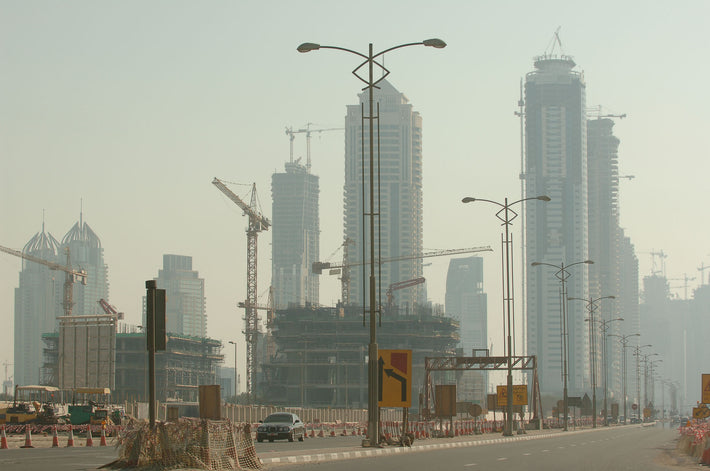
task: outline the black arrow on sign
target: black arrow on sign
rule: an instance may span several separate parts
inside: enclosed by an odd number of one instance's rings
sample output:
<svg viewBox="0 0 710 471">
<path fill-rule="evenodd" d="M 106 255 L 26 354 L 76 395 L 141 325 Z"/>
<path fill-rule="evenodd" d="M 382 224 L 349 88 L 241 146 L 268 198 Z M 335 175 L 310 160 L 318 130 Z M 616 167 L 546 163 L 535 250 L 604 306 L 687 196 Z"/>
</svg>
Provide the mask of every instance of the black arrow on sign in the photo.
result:
<svg viewBox="0 0 710 471">
<path fill-rule="evenodd" d="M 385 362 L 384 361 L 382 357 L 378 357 L 378 400 L 381 401 L 383 400 L 383 370 Z"/>
<path fill-rule="evenodd" d="M 393 378 L 397 380 L 401 383 L 401 401 L 404 402 L 407 400 L 407 382 L 406 378 L 396 373 L 395 373 L 393 369 L 385 369 L 386 376 Z"/>
</svg>

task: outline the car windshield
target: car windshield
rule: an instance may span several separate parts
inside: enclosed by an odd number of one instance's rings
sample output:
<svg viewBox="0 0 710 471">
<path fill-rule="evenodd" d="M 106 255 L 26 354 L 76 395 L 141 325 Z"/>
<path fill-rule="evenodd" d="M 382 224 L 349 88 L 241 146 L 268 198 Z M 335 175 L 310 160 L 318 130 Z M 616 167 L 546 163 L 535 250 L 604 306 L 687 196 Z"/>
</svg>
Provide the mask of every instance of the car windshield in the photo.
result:
<svg viewBox="0 0 710 471">
<path fill-rule="evenodd" d="M 292 416 L 289 414 L 275 414 L 268 416 L 264 421 L 264 423 L 292 423 Z"/>
</svg>

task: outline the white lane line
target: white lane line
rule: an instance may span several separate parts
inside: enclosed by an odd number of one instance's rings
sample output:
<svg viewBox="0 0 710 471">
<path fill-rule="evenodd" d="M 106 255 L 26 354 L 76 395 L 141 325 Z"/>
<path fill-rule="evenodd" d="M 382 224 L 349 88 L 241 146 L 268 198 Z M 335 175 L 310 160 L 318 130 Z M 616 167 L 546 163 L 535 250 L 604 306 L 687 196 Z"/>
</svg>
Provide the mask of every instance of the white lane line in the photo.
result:
<svg viewBox="0 0 710 471">
<path fill-rule="evenodd" d="M 543 450 L 541 451 L 543 452 L 549 452 L 550 450 L 545 449 Z"/>
<path fill-rule="evenodd" d="M 530 453 L 523 453 L 523 456 L 529 456 L 532 454 Z"/>
<path fill-rule="evenodd" d="M 508 459 L 509 458 L 503 457 L 501 457 L 496 460 L 498 461 L 504 461 Z"/>
<path fill-rule="evenodd" d="M 471 463 L 463 465 L 466 467 L 470 467 L 478 465 L 475 463 Z"/>
</svg>

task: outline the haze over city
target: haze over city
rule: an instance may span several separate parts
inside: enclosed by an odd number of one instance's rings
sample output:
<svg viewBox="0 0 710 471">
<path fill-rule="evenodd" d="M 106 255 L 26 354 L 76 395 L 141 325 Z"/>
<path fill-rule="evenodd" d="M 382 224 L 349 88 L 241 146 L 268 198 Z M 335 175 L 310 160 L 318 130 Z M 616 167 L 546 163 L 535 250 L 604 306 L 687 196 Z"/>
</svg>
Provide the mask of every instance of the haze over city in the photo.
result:
<svg viewBox="0 0 710 471">
<path fill-rule="evenodd" d="M 109 272 L 110 302 L 126 313 L 126 322 L 139 324 L 145 280 L 155 278 L 165 253 L 193 256 L 193 267 L 205 279 L 209 337 L 240 342 L 240 369 L 244 365 L 243 313 L 235 305 L 246 298 L 246 217 L 211 184 L 213 177 L 257 186 L 263 214 L 271 217 L 270 178 L 289 159 L 289 142 L 284 127 L 342 128 L 346 105 L 355 104 L 362 85 L 350 73 L 359 63 L 354 56 L 325 50 L 302 55 L 295 49 L 306 40 L 366 52 L 369 41 L 378 49 L 439 36 L 449 44 L 446 49 L 410 48 L 385 57 L 390 82 L 406 95 L 423 118 L 424 166 L 424 248 L 439 249 L 491 245 L 495 253 L 484 254 L 490 337 L 495 349 L 501 348 L 499 226 L 491 208 L 461 205 L 462 196 L 517 199 L 520 194 L 520 122 L 516 115 L 520 79 L 533 69 L 533 57 L 545 54 L 558 27 L 563 53 L 572 56 L 585 76 L 588 108 L 601 105 L 603 114 L 628 114 L 613 127 L 618 138 L 620 174 L 635 176 L 620 182 L 621 223 L 637 249 L 641 277 L 651 272 L 651 251 L 663 250 L 668 278 L 695 277 L 689 288 L 699 285 L 701 263 L 710 263 L 704 203 L 705 178 L 710 172 L 704 137 L 709 127 L 705 20 L 710 9 L 706 2 L 638 6 L 613 2 L 551 2 L 537 8 L 525 2 L 503 5 L 468 2 L 361 2 L 347 11 L 332 2 L 91 2 L 81 1 L 57 3 L 26 1 L 0 5 L 0 137 L 3 168 L 0 187 L 0 245 L 19 249 L 44 226 L 58 239 L 82 216 L 101 239 Z M 312 172 L 320 176 L 321 258 L 325 259 L 342 244 L 343 132 L 315 134 L 312 141 Z M 10 331 L 21 260 L 0 255 L 0 318 Z M 443 304 L 447 259 L 431 259 L 425 270 L 429 300 Z M 259 294 L 266 293 L 270 280 L 270 233 L 259 237 Z M 332 305 L 340 297 L 337 277 L 321 276 L 321 304 Z M 12 362 L 12 340 L 0 341 L 0 363 Z M 296 136 L 296 156 L 305 158 L 305 139 Z M 683 281 L 671 281 L 672 293 L 684 297 Z"/>
</svg>

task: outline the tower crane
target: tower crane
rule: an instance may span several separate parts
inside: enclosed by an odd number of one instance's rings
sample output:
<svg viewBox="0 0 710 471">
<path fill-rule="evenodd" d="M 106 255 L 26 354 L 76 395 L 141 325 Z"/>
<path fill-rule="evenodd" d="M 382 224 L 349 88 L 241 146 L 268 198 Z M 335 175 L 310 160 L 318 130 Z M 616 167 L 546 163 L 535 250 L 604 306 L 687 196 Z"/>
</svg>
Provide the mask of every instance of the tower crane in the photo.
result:
<svg viewBox="0 0 710 471">
<path fill-rule="evenodd" d="M 310 173 L 311 165 L 311 149 L 310 145 L 312 133 L 319 133 L 331 131 L 344 130 L 344 128 L 311 129 L 310 126 L 314 123 L 307 123 L 305 128 L 294 130 L 293 127 L 286 127 L 285 132 L 289 136 L 290 144 L 290 163 L 294 163 L 293 154 L 293 143 L 295 138 L 295 134 L 304 133 L 306 134 L 307 153 L 306 168 L 307 172 Z"/>
<path fill-rule="evenodd" d="M 649 252 L 639 252 L 651 255 L 651 275 L 655 276 L 659 274 L 663 277 L 665 277 L 665 264 L 664 259 L 667 258 L 667 254 L 665 254 L 663 250 L 657 251 L 653 250 Z M 656 258 L 660 259 L 660 266 L 660 270 L 656 269 L 659 268 L 656 262 Z"/>
<path fill-rule="evenodd" d="M 88 274 L 84 269 L 76 270 L 71 267 L 70 256 L 70 251 L 68 247 L 65 248 L 66 258 L 66 265 L 62 265 L 58 263 L 49 261 L 20 251 L 0 246 L 0 251 L 49 267 L 50 270 L 59 270 L 65 272 L 65 280 L 63 288 L 63 300 L 62 305 L 65 316 L 71 316 L 74 304 L 73 299 L 73 283 L 80 282 L 84 285 L 87 285 Z"/>
<path fill-rule="evenodd" d="M 683 285 L 681 285 L 684 289 L 684 299 L 688 300 L 688 289 L 689 281 L 691 281 L 695 280 L 695 277 L 689 277 L 687 273 L 684 273 L 682 278 L 671 278 L 667 281 L 683 281 Z"/>
<path fill-rule="evenodd" d="M 400 290 L 421 284 L 426 281 L 424 277 L 420 277 L 414 279 L 397 282 L 390 284 L 386 292 L 387 312 L 390 313 L 394 310 L 394 291 Z"/>
<path fill-rule="evenodd" d="M 98 305 L 99 304 L 106 314 L 115 316 L 119 320 L 124 319 L 124 312 L 119 312 L 116 307 L 110 304 L 103 298 L 98 301 Z"/>
<path fill-rule="evenodd" d="M 701 272 L 701 286 L 704 285 L 704 271 L 710 269 L 710 266 L 706 266 L 703 261 L 700 267 L 697 268 L 697 270 Z M 710 278 L 709 280 L 709 284 L 710 282 Z"/>
<path fill-rule="evenodd" d="M 603 108 L 601 104 L 595 107 L 587 108 L 586 111 L 587 117 L 595 113 L 597 114 L 592 116 L 597 119 L 608 118 L 614 118 L 623 119 L 627 117 L 626 113 L 621 114 L 617 114 L 609 113 L 603 114 Z"/>
<path fill-rule="evenodd" d="M 258 333 L 258 315 L 256 307 L 257 301 L 257 240 L 259 232 L 268 230 L 272 223 L 258 211 L 256 185 L 252 184 L 250 204 L 247 204 L 227 187 L 224 182 L 215 177 L 212 183 L 231 200 L 241 208 L 249 219 L 249 224 L 246 230 L 247 236 L 247 298 L 245 304 L 245 328 L 244 333 L 247 345 L 246 356 L 247 381 L 246 386 L 247 392 L 253 396 L 255 392 L 254 383 L 256 379 L 256 364 Z"/>
<path fill-rule="evenodd" d="M 267 349 L 267 356 L 270 360 L 275 354 L 275 345 L 272 334 L 273 323 L 275 315 L 274 296 L 274 287 L 270 285 L 267 303 L 266 305 L 255 304 L 251 304 L 247 301 L 238 303 L 238 307 L 247 309 L 247 307 L 252 308 L 255 310 L 263 310 L 267 311 L 267 323 L 266 321 L 267 333 L 266 341 Z"/>
<path fill-rule="evenodd" d="M 341 274 L 342 292 L 342 302 L 347 305 L 349 300 L 349 269 L 356 266 L 369 265 L 369 261 L 364 262 L 360 261 L 351 263 L 347 262 L 347 246 L 353 242 L 347 238 L 343 245 L 344 249 L 344 258 L 342 264 L 333 264 L 329 262 L 313 262 L 312 267 L 312 272 L 316 274 L 322 274 L 323 270 L 328 269 L 330 275 L 337 274 Z M 493 251 L 490 246 L 442 250 L 385 258 L 375 261 L 376 264 L 407 260 L 423 259 L 423 258 L 444 256 L 489 251 Z"/>
</svg>

